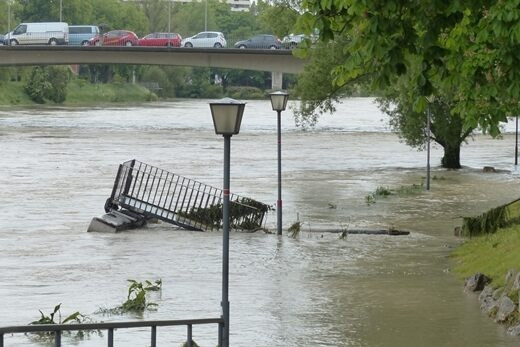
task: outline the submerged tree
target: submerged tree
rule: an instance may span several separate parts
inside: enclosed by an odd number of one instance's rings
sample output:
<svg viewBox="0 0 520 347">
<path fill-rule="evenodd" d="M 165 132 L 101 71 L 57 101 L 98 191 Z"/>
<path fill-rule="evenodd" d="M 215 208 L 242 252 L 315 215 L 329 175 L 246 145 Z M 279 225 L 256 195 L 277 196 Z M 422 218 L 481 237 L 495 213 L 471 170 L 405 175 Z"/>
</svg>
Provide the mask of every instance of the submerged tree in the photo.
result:
<svg viewBox="0 0 520 347">
<path fill-rule="evenodd" d="M 350 84 L 361 78 L 369 78 L 372 89 L 383 95 L 382 106 L 392 117 L 392 124 L 411 145 L 419 147 L 424 139 L 423 130 L 426 110 L 429 106 L 432 112 L 434 137 L 445 149 L 443 167 L 460 167 L 459 157 L 460 145 L 473 129 L 478 127 L 494 136 L 500 134 L 500 123 L 507 121 L 507 116 L 517 115 L 520 98 L 520 57 L 517 52 L 520 41 L 520 0 L 506 1 L 479 0 L 470 2 L 433 0 L 414 2 L 403 0 L 379 1 L 334 0 L 330 1 L 303 0 L 303 8 L 307 11 L 301 18 L 300 23 L 309 34 L 318 28 L 322 42 L 334 42 L 344 40 L 343 54 L 345 58 L 334 62 L 328 69 L 333 86 L 325 85 L 330 91 Z M 437 100 L 430 105 L 428 99 Z M 396 85 L 399 79 L 403 86 Z"/>
</svg>

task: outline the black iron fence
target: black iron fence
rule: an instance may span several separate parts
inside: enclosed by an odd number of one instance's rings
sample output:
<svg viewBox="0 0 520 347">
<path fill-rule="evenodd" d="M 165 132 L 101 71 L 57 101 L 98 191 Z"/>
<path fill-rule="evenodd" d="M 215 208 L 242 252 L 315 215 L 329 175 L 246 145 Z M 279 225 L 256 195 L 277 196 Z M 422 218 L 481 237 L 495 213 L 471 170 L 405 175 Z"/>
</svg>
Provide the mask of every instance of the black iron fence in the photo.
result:
<svg viewBox="0 0 520 347">
<path fill-rule="evenodd" d="M 178 320 L 141 321 L 121 322 L 86 323 L 76 324 L 58 324 L 30 325 L 3 327 L 0 327 L 0 347 L 4 347 L 4 335 L 20 333 L 24 334 L 33 333 L 41 333 L 45 332 L 54 334 L 54 347 L 62 347 L 62 332 L 69 331 L 107 331 L 107 347 L 114 347 L 114 331 L 117 329 L 125 329 L 145 327 L 149 327 L 151 331 L 150 336 L 151 347 L 157 347 L 157 327 L 176 326 L 186 326 L 187 330 L 186 335 L 186 346 L 190 347 L 194 346 L 193 339 L 193 326 L 199 325 L 218 324 L 218 346 L 221 346 L 224 321 L 222 318 L 210 318 L 206 319 Z"/>
<path fill-rule="evenodd" d="M 123 208 L 168 222 L 191 230 L 208 230 L 219 229 L 222 224 L 222 212 L 223 190 L 199 182 L 135 160 L 131 160 L 120 165 L 114 184 L 111 196 L 107 201 L 105 208 L 107 212 L 113 209 Z M 249 198 L 239 196 L 234 194 L 230 194 L 230 224 L 233 229 L 252 230 L 262 227 L 265 215 L 269 209 L 267 205 Z"/>
</svg>

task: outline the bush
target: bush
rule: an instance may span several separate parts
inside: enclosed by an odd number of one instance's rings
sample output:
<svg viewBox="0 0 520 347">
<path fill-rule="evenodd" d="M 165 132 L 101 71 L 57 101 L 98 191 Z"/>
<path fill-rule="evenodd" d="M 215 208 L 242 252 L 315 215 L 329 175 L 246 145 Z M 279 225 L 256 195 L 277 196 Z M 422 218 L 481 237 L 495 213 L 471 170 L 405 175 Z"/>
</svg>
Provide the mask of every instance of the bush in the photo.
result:
<svg viewBox="0 0 520 347">
<path fill-rule="evenodd" d="M 32 69 L 30 77 L 24 89 L 27 94 L 34 102 L 42 104 L 49 100 L 58 103 L 62 103 L 65 101 L 67 93 L 66 92 L 68 82 L 70 78 L 70 74 L 67 68 L 55 66 L 50 66 L 48 67 L 36 67 Z"/>
<path fill-rule="evenodd" d="M 29 79 L 24 89 L 28 96 L 35 102 L 41 104 L 45 104 L 45 97 L 47 89 L 51 88 L 46 71 L 43 67 L 35 67 L 32 71 Z"/>
</svg>

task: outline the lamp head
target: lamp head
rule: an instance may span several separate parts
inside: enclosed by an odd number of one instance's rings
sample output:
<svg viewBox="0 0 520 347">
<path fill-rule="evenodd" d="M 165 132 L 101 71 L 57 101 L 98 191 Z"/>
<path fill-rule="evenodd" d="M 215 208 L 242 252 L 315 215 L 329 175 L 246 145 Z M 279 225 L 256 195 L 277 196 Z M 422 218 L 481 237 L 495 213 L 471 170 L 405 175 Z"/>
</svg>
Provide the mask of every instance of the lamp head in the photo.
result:
<svg viewBox="0 0 520 347">
<path fill-rule="evenodd" d="M 285 91 L 278 91 L 276 92 L 270 93 L 270 97 L 273 110 L 278 111 L 284 111 L 286 108 L 287 103 L 289 96 L 289 94 Z"/>
<path fill-rule="evenodd" d="M 215 130 L 215 133 L 221 135 L 234 135 L 239 133 L 243 114 L 245 106 L 245 103 L 229 98 L 224 98 L 210 103 L 210 107 Z"/>
</svg>

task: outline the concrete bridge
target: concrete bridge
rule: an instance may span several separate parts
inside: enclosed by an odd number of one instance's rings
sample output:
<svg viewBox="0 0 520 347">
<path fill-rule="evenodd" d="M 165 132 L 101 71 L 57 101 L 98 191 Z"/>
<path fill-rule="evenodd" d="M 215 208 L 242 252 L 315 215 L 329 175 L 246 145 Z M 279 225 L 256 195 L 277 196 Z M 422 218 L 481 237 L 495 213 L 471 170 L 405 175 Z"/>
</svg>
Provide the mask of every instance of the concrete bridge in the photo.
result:
<svg viewBox="0 0 520 347">
<path fill-rule="evenodd" d="M 145 65 L 168 65 L 225 68 L 273 72 L 273 89 L 281 89 L 282 73 L 300 73 L 303 69 L 305 60 L 294 57 L 291 50 L 279 50 L 261 49 L 249 50 L 245 49 L 185 48 L 149 47 L 108 47 L 58 46 L 0 46 L 0 66 L 33 65 L 59 65 L 82 64 L 122 64 Z"/>
</svg>

